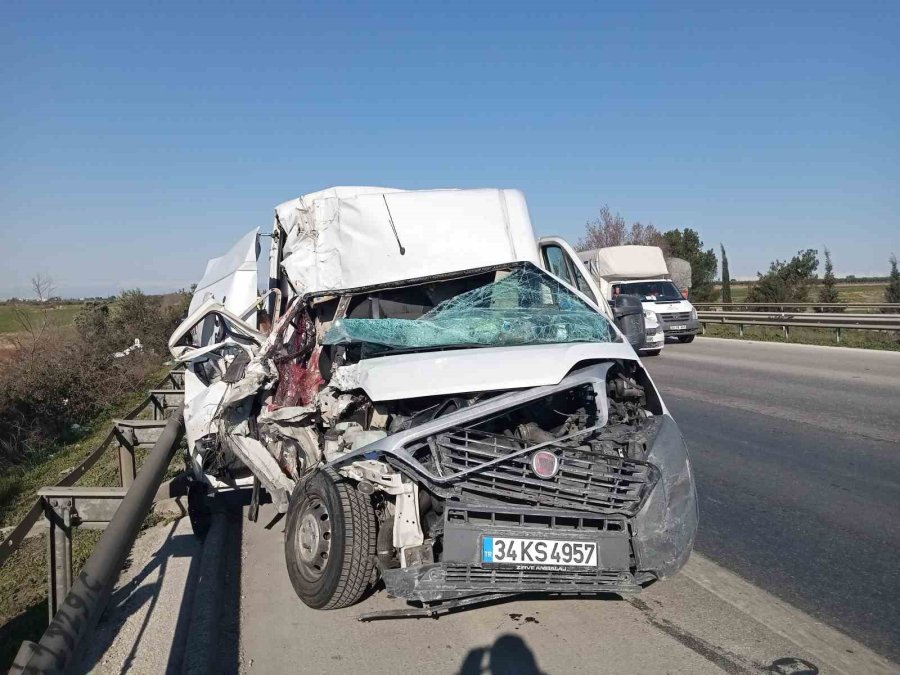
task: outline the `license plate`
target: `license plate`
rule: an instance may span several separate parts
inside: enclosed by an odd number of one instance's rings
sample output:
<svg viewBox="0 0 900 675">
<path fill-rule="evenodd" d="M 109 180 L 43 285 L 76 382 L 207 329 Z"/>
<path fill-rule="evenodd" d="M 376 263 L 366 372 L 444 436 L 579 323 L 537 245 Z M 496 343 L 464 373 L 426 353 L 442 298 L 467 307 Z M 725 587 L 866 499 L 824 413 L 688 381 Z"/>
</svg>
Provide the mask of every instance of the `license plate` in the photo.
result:
<svg viewBox="0 0 900 675">
<path fill-rule="evenodd" d="M 669 327 L 672 330 L 686 330 L 687 326 L 685 325 L 673 325 Z"/>
<path fill-rule="evenodd" d="M 482 544 L 482 563 L 492 565 L 543 566 L 570 567 L 596 567 L 598 563 L 597 542 L 531 539 L 484 536 Z"/>
</svg>

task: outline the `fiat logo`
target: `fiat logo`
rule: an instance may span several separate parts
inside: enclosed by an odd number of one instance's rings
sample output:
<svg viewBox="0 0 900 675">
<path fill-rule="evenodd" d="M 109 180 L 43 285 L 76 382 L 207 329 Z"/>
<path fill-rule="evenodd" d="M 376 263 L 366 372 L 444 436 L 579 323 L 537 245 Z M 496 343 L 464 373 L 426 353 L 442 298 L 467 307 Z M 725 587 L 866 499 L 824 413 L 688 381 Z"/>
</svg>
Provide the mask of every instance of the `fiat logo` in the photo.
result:
<svg viewBox="0 0 900 675">
<path fill-rule="evenodd" d="M 557 473 L 559 469 L 559 459 L 554 453 L 544 450 L 538 450 L 532 455 L 530 464 L 533 472 L 538 478 L 547 479 L 554 477 Z"/>
</svg>

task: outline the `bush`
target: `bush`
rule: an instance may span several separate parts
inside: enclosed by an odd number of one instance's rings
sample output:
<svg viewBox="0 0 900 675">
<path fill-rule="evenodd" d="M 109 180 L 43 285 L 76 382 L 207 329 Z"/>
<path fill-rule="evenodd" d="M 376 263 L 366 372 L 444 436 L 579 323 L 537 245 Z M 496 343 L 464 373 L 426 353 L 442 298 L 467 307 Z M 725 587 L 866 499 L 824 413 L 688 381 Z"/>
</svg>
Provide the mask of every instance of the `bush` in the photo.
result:
<svg viewBox="0 0 900 675">
<path fill-rule="evenodd" d="M 75 425 L 86 426 L 118 400 L 135 389 L 165 358 L 167 341 L 187 305 L 187 294 L 179 294 L 163 298 L 147 296 L 136 290 L 124 292 L 114 303 L 89 304 L 75 318 L 75 330 L 51 326 L 46 320 L 19 341 L 0 367 L 0 469 L 36 462 L 52 451 L 57 444 L 71 439 Z M 132 344 L 137 337 L 145 348 L 124 358 L 113 358 L 113 353 Z"/>
<path fill-rule="evenodd" d="M 795 302 L 802 303 L 808 301 L 808 294 L 810 286 L 817 277 L 815 273 L 818 266 L 817 250 L 809 249 L 800 252 L 788 262 L 777 260 L 770 264 L 769 271 L 764 275 L 758 273 L 758 280 L 749 290 L 747 297 L 747 303 L 775 303 L 779 305 Z M 762 307 L 763 312 L 769 308 Z M 776 305 L 771 309 L 777 309 Z"/>
<path fill-rule="evenodd" d="M 112 303 L 95 303 L 87 306 L 74 320 L 82 338 L 110 352 L 121 350 L 133 344 L 135 339 L 139 339 L 144 349 L 158 356 L 167 355 L 167 342 L 188 306 L 190 297 L 187 293 L 181 292 L 165 296 L 147 296 L 138 289 L 124 291 Z"/>
</svg>

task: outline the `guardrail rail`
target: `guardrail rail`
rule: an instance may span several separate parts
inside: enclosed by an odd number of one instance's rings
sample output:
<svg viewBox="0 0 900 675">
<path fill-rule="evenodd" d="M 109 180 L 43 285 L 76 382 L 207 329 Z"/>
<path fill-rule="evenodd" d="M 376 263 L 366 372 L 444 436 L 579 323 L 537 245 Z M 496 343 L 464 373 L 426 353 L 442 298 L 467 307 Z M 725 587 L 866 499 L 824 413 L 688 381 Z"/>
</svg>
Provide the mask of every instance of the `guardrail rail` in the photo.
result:
<svg viewBox="0 0 900 675">
<path fill-rule="evenodd" d="M 834 330 L 837 343 L 842 342 L 842 331 L 848 329 L 857 330 L 900 331 L 900 304 L 880 303 L 696 303 L 701 327 L 704 332 L 707 324 L 734 325 L 738 327 L 739 333 L 743 338 L 745 326 L 768 326 L 781 327 L 786 340 L 790 339 L 790 328 L 816 328 Z M 878 309 L 882 312 L 843 312 L 824 311 L 838 309 Z M 699 308 L 715 308 L 711 310 L 704 310 Z"/>
<path fill-rule="evenodd" d="M 184 372 L 176 370 L 169 373 L 125 418 L 117 420 L 101 444 L 56 485 L 40 489 L 35 503 L 0 546 L 0 567 L 18 547 L 43 515 L 48 523 L 48 600 L 50 624 L 38 642 L 24 641 L 9 673 L 68 673 L 79 657 L 89 635 L 104 609 L 129 551 L 154 500 L 170 495 L 161 488 L 166 471 L 183 434 Z M 115 443 L 117 450 L 120 485 L 115 487 L 90 487 L 74 485 Z M 77 578 L 73 579 L 72 560 L 72 532 L 75 527 L 105 530 Z M 140 470 L 136 471 L 135 449 L 152 446 Z M 149 410 L 152 419 L 137 419 Z"/>
</svg>

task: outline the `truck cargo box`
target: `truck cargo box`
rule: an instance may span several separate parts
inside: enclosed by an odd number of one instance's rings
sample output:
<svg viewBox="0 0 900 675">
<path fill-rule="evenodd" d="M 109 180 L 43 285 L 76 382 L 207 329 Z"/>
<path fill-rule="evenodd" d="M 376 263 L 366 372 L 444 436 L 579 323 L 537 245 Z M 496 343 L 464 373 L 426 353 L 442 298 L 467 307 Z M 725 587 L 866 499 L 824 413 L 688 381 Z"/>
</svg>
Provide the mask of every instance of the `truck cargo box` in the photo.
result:
<svg viewBox="0 0 900 675">
<path fill-rule="evenodd" d="M 579 254 L 593 276 L 607 280 L 620 279 L 642 279 L 663 278 L 668 276 L 668 269 L 661 249 L 657 247 L 632 245 L 625 245 L 584 251 Z"/>
</svg>

